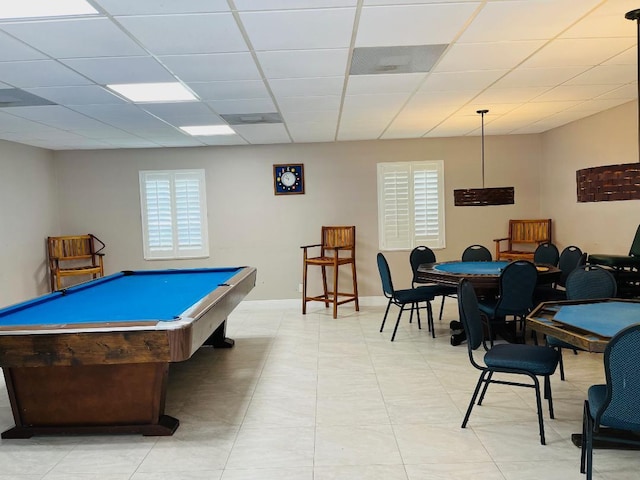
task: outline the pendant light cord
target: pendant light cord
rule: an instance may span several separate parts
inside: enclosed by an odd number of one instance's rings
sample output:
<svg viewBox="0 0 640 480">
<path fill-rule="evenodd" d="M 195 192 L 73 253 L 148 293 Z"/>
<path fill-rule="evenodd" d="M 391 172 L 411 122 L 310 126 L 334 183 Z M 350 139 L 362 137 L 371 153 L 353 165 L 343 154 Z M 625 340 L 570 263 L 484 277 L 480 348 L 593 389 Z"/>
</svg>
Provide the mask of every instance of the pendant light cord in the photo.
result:
<svg viewBox="0 0 640 480">
<path fill-rule="evenodd" d="M 481 156 L 482 178 L 482 188 L 485 189 L 485 167 L 484 144 L 484 115 L 490 111 L 485 109 L 483 110 L 479 110 L 475 113 L 481 114 L 482 123 L 481 126 Z"/>
<path fill-rule="evenodd" d="M 626 13 L 624 18 L 637 22 L 637 45 L 636 47 L 637 51 L 637 75 L 638 107 L 638 152 L 640 157 L 640 9 L 636 9 Z"/>
</svg>

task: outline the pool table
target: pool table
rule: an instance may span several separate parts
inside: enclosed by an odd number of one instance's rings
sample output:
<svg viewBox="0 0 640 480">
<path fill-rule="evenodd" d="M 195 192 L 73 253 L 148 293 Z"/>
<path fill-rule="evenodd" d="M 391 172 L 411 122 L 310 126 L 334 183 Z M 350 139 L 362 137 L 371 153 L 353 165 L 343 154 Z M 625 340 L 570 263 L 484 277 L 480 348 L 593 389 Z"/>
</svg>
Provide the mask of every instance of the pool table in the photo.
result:
<svg viewBox="0 0 640 480">
<path fill-rule="evenodd" d="M 179 425 L 178 420 L 163 413 L 170 362 L 186 361 L 203 345 L 231 347 L 234 341 L 225 337 L 226 318 L 255 285 L 256 269 L 252 267 L 126 271 L 91 281 L 0 310 L 0 358 L 16 426 L 2 433 L 2 438 L 28 438 L 35 434 L 137 433 L 147 435 L 172 435 Z"/>
</svg>

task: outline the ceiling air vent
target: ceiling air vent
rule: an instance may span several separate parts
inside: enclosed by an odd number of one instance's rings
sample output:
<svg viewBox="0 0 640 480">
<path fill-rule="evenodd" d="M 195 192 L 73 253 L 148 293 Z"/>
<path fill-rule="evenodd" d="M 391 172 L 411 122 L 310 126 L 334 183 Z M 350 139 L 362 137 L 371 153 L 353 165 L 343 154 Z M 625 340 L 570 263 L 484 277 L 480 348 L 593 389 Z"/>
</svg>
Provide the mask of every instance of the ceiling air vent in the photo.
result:
<svg viewBox="0 0 640 480">
<path fill-rule="evenodd" d="M 248 114 L 222 114 L 221 117 L 230 125 L 248 125 L 263 124 L 284 123 L 279 113 L 250 113 Z"/>
<path fill-rule="evenodd" d="M 382 47 L 367 47 L 355 48 L 353 53 L 350 71 L 351 75 L 393 74 L 400 73 L 408 73 L 429 72 L 448 46 L 447 44 L 439 44 L 435 45 L 402 46 Z"/>
</svg>

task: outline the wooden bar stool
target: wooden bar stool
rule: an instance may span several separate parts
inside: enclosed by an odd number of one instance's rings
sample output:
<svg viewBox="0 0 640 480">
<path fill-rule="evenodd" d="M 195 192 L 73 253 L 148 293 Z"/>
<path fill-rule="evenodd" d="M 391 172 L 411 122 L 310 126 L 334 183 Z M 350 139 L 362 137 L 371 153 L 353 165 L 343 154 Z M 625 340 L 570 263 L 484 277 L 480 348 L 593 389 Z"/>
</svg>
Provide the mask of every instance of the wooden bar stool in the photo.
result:
<svg viewBox="0 0 640 480">
<path fill-rule="evenodd" d="M 303 282 L 302 313 L 306 315 L 306 305 L 308 301 L 321 301 L 325 303 L 327 309 L 330 303 L 333 305 L 333 319 L 337 318 L 337 306 L 349 302 L 355 302 L 355 310 L 359 311 L 356 268 L 355 259 L 355 226 L 322 226 L 321 243 L 312 245 L 302 246 L 303 252 Z M 307 270 L 309 265 L 322 267 L 323 295 L 309 296 L 307 292 Z M 338 273 L 340 265 L 351 265 L 353 288 L 352 293 L 340 292 L 338 288 Z M 326 267 L 333 267 L 333 281 L 332 290 L 328 290 Z M 320 255 L 316 257 L 310 257 L 308 251 L 312 247 L 320 247 Z"/>
</svg>

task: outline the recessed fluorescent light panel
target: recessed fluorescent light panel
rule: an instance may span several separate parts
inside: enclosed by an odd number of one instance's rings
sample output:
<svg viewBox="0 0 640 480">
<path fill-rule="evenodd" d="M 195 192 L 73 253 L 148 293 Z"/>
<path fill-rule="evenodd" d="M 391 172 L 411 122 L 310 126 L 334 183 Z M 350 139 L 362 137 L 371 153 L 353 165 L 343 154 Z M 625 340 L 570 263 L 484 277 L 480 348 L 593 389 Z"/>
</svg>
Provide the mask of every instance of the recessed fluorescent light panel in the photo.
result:
<svg viewBox="0 0 640 480">
<path fill-rule="evenodd" d="M 94 15 L 99 13 L 91 5 L 84 0 L 18 0 L 16 1 L 5 1 L 1 2 L 0 15 L 0 19 L 33 18 L 85 15 Z"/>
<path fill-rule="evenodd" d="M 232 135 L 237 133 L 227 125 L 202 125 L 200 126 L 184 126 L 179 128 L 190 135 L 195 136 L 205 136 L 228 135 Z"/>
<path fill-rule="evenodd" d="M 133 102 L 158 102 L 197 101 L 196 97 L 179 82 L 170 82 L 166 83 L 149 83 L 127 84 L 119 84 L 107 85 L 107 87 L 123 96 Z"/>
</svg>

